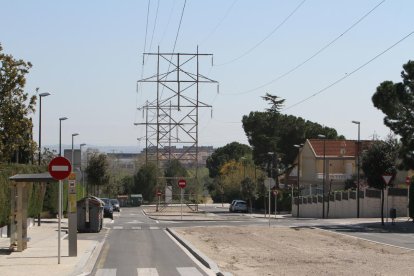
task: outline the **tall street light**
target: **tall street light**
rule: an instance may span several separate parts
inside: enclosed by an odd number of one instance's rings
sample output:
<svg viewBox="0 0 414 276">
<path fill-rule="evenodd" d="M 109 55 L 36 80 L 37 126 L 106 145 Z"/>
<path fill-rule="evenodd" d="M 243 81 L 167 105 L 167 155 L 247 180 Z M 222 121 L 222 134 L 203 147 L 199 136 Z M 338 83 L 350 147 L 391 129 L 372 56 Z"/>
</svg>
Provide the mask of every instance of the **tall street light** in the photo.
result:
<svg viewBox="0 0 414 276">
<path fill-rule="evenodd" d="M 321 134 L 319 134 L 318 137 L 319 138 L 323 139 L 323 155 L 324 153 L 323 160 L 323 184 L 322 191 L 323 195 L 322 206 L 322 218 L 325 218 L 325 169 L 326 151 L 326 145 L 325 147 L 326 136 Z"/>
<path fill-rule="evenodd" d="M 73 133 L 72 136 L 72 141 L 71 156 L 72 171 L 73 173 L 74 167 L 74 137 L 80 135 L 77 133 Z"/>
<path fill-rule="evenodd" d="M 66 117 L 62 117 L 60 118 L 59 119 L 59 156 L 61 156 L 61 125 L 62 121 L 69 119 Z"/>
<path fill-rule="evenodd" d="M 358 121 L 353 121 L 351 122 L 358 125 L 358 135 L 357 150 L 356 155 L 357 153 L 357 218 L 361 217 L 360 216 L 360 122 Z"/>
<path fill-rule="evenodd" d="M 39 146 L 38 161 L 38 165 L 42 164 L 41 163 L 41 121 L 42 101 L 42 97 L 45 97 L 50 95 L 50 93 L 46 92 L 44 93 L 40 93 L 39 96 Z"/>
<path fill-rule="evenodd" d="M 86 143 L 81 143 L 80 146 L 80 159 L 81 161 L 80 166 L 80 170 L 82 177 L 82 197 L 85 197 L 85 192 L 84 177 L 84 172 L 82 170 L 82 147 L 86 145 Z"/>
<path fill-rule="evenodd" d="M 268 198 L 269 210 L 269 228 L 270 226 L 270 222 L 271 206 L 271 181 L 269 181 L 268 192 L 268 196 L 269 200 Z M 268 156 L 269 154 L 271 157 L 271 179 L 273 179 L 273 158 L 275 154 L 274 152 L 268 152 Z"/>
<path fill-rule="evenodd" d="M 303 144 L 299 144 L 301 145 L 294 145 L 294 147 L 298 149 L 298 162 L 297 179 L 297 218 L 299 218 L 299 210 L 300 202 L 299 204 L 300 192 L 300 151 L 303 146 Z M 293 195 L 292 193 L 292 197 L 293 199 Z"/>
</svg>

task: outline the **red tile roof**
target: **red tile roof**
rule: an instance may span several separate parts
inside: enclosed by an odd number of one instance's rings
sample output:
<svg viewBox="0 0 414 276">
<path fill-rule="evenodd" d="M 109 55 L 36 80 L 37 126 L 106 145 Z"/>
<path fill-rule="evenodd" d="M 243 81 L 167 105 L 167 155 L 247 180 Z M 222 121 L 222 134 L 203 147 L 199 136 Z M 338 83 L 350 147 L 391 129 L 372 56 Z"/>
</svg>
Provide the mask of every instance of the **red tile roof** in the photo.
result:
<svg viewBox="0 0 414 276">
<path fill-rule="evenodd" d="M 338 157 L 354 157 L 357 150 L 357 140 L 335 140 L 325 139 L 325 156 Z M 316 156 L 319 157 L 324 157 L 324 139 L 309 139 L 308 141 Z M 373 141 L 367 141 L 363 140 L 365 141 L 361 141 L 361 151 L 371 144 Z"/>
</svg>

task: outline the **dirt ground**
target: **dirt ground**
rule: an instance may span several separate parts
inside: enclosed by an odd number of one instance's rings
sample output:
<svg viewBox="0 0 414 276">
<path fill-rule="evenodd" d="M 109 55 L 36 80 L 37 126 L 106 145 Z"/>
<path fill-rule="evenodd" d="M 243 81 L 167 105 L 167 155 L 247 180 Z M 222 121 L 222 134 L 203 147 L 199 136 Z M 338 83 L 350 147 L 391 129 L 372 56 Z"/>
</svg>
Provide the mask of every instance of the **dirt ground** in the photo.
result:
<svg viewBox="0 0 414 276">
<path fill-rule="evenodd" d="M 407 250 L 375 243 L 318 229 L 304 228 L 299 228 L 245 226 L 241 227 L 209 227 L 187 228 L 175 228 L 174 230 L 207 256 L 217 263 L 222 272 L 229 272 L 235 275 L 350 275 L 414 275 L 414 251 Z"/>
</svg>

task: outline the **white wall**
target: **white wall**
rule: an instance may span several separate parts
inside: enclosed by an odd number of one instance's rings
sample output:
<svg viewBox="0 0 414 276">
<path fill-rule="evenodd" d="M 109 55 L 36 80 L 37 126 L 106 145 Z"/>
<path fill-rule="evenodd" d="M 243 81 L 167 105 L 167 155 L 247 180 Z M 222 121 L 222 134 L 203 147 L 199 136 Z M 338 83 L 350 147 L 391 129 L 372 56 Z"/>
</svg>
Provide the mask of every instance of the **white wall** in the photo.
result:
<svg viewBox="0 0 414 276">
<path fill-rule="evenodd" d="M 325 218 L 353 218 L 357 217 L 357 200 L 349 198 L 348 200 L 337 200 L 329 202 L 329 217 L 327 213 L 328 202 L 325 202 Z M 381 217 L 381 198 L 373 198 L 364 196 L 364 198 L 360 198 L 360 218 L 374 218 Z M 389 209 L 394 207 L 397 211 L 397 217 L 407 217 L 407 205 L 408 203 L 407 196 L 388 196 L 388 209 L 387 206 L 387 191 L 385 191 L 384 210 L 384 217 L 389 216 Z M 299 208 L 299 217 L 308 218 L 321 218 L 323 206 L 322 202 L 318 203 L 313 203 L 301 204 Z M 297 206 L 295 203 L 292 207 L 292 216 L 297 216 Z"/>
</svg>

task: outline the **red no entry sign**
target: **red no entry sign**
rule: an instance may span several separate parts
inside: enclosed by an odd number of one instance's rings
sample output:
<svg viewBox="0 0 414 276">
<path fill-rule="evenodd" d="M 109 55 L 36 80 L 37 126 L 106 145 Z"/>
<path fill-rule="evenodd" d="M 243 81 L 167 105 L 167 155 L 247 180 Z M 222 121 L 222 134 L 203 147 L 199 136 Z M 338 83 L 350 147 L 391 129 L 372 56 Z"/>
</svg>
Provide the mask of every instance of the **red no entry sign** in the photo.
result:
<svg viewBox="0 0 414 276">
<path fill-rule="evenodd" d="M 186 186 L 186 180 L 184 179 L 180 179 L 178 182 L 178 186 L 181 188 L 185 188 Z"/>
<path fill-rule="evenodd" d="M 70 174 L 72 170 L 72 168 L 71 164 L 69 160 L 63 157 L 57 157 L 53 159 L 52 159 L 50 163 L 49 162 L 48 170 L 51 176 L 56 180 L 62 180 L 67 178 Z"/>
</svg>

